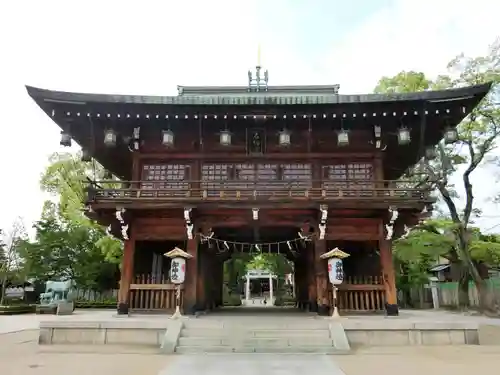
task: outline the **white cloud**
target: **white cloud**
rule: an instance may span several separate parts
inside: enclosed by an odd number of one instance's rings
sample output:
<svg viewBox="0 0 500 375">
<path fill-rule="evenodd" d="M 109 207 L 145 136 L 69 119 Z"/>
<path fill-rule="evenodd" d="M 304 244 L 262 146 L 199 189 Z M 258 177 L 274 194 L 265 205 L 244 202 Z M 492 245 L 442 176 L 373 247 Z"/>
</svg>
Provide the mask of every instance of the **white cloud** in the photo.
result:
<svg viewBox="0 0 500 375">
<path fill-rule="evenodd" d="M 3 141 L 0 150 L 2 169 L 0 227 L 7 227 L 16 216 L 22 216 L 28 224 L 38 218 L 43 198 L 39 191 L 38 179 L 46 163 L 46 156 L 59 149 L 58 129 L 27 96 L 23 85 L 28 84 L 46 88 L 75 91 L 162 95 L 174 94 L 177 84 L 245 84 L 247 69 L 255 64 L 257 43 L 264 40 L 263 61 L 269 70 L 273 84 L 340 83 L 343 93 L 371 91 L 380 75 L 396 73 L 401 70 L 419 69 L 432 75 L 438 73 L 450 58 L 462 51 L 479 54 L 499 31 L 497 20 L 500 8 L 496 1 L 481 0 L 399 1 L 392 7 L 380 11 L 344 38 L 324 47 L 325 55 L 316 59 L 303 54 L 293 43 L 297 36 L 307 34 L 307 24 L 300 26 L 301 15 L 294 11 L 293 2 L 280 1 L 279 6 L 267 7 L 257 0 L 243 2 L 226 0 L 140 1 L 55 1 L 18 0 L 0 4 L 0 107 Z M 297 33 L 281 32 L 280 25 L 286 20 L 288 29 Z M 262 11 L 272 12 L 263 25 L 261 19 Z M 311 35 L 311 44 L 316 36 Z"/>
</svg>

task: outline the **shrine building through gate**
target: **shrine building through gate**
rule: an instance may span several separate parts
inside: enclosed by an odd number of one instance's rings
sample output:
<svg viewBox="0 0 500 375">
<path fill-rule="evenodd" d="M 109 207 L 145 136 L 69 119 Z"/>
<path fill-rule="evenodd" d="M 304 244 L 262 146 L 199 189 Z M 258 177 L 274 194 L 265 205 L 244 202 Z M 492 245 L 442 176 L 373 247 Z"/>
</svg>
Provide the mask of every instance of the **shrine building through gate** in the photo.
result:
<svg viewBox="0 0 500 375">
<path fill-rule="evenodd" d="M 74 139 L 81 147 L 84 161 L 97 160 L 110 174 L 89 184 L 85 215 L 108 227 L 110 234 L 124 241 L 118 309 L 120 314 L 136 311 L 169 311 L 175 307 L 174 285 L 169 282 L 169 259 L 162 255 L 178 245 L 193 257 L 187 261 L 186 279 L 182 292 L 182 309 L 187 315 L 222 305 L 223 262 L 235 251 L 248 251 L 237 244 L 271 244 L 268 251 L 281 252 L 294 262 L 296 295 L 299 307 L 327 315 L 332 305 L 326 262 L 319 257 L 335 246 L 350 254 L 344 264 L 346 282 L 339 286 L 339 307 L 341 311 L 385 311 L 389 315 L 398 315 L 397 296 L 391 246 L 393 240 L 402 235 L 432 210 L 432 181 L 422 182 L 403 181 L 400 177 L 423 157 L 434 158 L 433 147 L 443 138 L 450 144 L 458 138 L 455 127 L 488 92 L 490 84 L 450 90 L 392 94 L 339 95 L 339 86 L 268 86 L 268 73 L 258 67 L 255 75 L 250 72 L 248 85 L 237 87 L 201 87 L 179 86 L 177 96 L 140 96 L 70 93 L 27 87 L 28 93 L 40 107 L 61 129 L 61 145 L 69 146 Z"/>
</svg>

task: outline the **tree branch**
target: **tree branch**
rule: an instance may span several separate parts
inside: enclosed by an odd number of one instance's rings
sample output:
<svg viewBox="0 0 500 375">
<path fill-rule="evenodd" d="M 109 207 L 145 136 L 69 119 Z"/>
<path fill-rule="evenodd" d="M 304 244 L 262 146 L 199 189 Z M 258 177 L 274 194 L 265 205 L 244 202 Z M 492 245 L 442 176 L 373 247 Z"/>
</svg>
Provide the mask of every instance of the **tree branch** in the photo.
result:
<svg viewBox="0 0 500 375">
<path fill-rule="evenodd" d="M 492 135 L 489 136 L 479 148 L 479 152 L 476 153 L 472 144 L 472 142 L 467 142 L 470 158 L 470 163 L 463 175 L 463 182 L 466 194 L 466 202 L 463 214 L 463 222 L 464 228 L 467 228 L 470 218 L 472 211 L 474 198 L 473 193 L 473 187 L 470 178 L 471 173 L 475 170 L 484 159 L 486 154 L 493 144 L 499 133 L 495 130 Z"/>
</svg>

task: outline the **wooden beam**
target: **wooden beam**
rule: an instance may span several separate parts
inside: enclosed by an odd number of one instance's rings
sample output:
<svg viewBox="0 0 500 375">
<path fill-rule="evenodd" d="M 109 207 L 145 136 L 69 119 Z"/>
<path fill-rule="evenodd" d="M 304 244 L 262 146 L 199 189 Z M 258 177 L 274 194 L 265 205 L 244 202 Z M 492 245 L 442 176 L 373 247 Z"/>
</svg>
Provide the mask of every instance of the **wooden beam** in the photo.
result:
<svg viewBox="0 0 500 375">
<path fill-rule="evenodd" d="M 349 159 L 353 160 L 373 158 L 378 154 L 374 152 L 316 152 L 284 153 L 272 152 L 259 155 L 249 155 L 242 153 L 212 152 L 214 153 L 184 152 L 163 152 L 161 153 L 139 153 L 138 158 L 142 160 L 206 160 L 207 162 L 220 161 L 241 161 L 242 159 L 246 162 L 250 162 L 254 160 L 261 160 L 265 161 L 272 160 L 300 160 L 323 159 Z"/>
</svg>

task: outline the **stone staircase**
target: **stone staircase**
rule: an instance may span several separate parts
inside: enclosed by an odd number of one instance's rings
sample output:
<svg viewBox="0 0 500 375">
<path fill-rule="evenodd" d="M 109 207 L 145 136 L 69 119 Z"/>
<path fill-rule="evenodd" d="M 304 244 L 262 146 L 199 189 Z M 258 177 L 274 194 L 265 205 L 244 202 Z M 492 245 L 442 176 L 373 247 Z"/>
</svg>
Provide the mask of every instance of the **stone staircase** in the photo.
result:
<svg viewBox="0 0 500 375">
<path fill-rule="evenodd" d="M 243 353 L 317 353 L 328 354 L 341 352 L 334 347 L 334 341 L 331 336 L 329 326 L 326 322 L 298 321 L 279 324 L 264 324 L 257 322 L 242 324 L 236 324 L 232 322 L 225 322 L 205 321 L 201 320 L 186 320 L 181 331 L 175 351 L 177 353 L 226 353 L 230 352 Z"/>
</svg>

